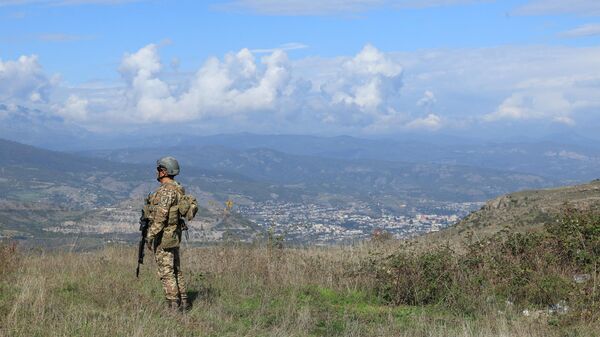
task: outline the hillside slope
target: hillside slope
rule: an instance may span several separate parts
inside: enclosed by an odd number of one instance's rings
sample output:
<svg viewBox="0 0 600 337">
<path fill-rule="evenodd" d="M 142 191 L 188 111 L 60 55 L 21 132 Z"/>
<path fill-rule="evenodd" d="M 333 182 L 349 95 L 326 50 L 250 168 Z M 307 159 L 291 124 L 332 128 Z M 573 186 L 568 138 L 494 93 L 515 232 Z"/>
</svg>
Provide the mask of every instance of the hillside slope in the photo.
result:
<svg viewBox="0 0 600 337">
<path fill-rule="evenodd" d="M 218 146 L 188 146 L 184 147 L 128 149 L 86 152 L 85 155 L 112 161 L 137 164 L 150 161 L 164 153 L 168 153 L 192 166 L 209 170 L 233 173 L 246 176 L 257 181 L 286 186 L 294 185 L 299 186 L 304 194 L 332 193 L 361 198 L 367 195 L 392 195 L 405 199 L 423 199 L 458 202 L 473 201 L 482 201 L 511 191 L 556 186 L 560 181 L 534 174 L 453 164 L 420 163 L 402 162 L 392 158 L 388 160 L 327 158 L 308 155 L 295 155 L 266 148 L 258 148 L 239 150 Z"/>
<path fill-rule="evenodd" d="M 47 238 L 60 238 L 66 235 L 81 235 L 133 234 L 137 237 L 137 221 L 144 196 L 156 187 L 154 161 L 139 164 L 117 163 L 102 159 L 91 158 L 39 148 L 7 140 L 0 139 L 0 238 L 6 236 L 18 239 Z M 186 167 L 185 175 L 181 182 L 203 202 L 214 199 L 226 200 L 231 189 L 260 191 L 267 196 L 271 191 L 266 184 L 260 184 L 240 175 Z M 249 230 L 248 221 L 239 217 L 231 217 L 229 227 Z M 220 210 L 215 209 L 204 212 L 205 223 L 214 223 Z"/>
<path fill-rule="evenodd" d="M 479 237 L 492 234 L 506 228 L 513 231 L 534 231 L 550 221 L 555 221 L 557 215 L 567 207 L 579 209 L 600 209 L 600 178 L 586 184 L 549 189 L 523 191 L 509 194 L 490 200 L 479 210 L 472 213 L 454 226 L 429 236 L 423 240 L 439 240 L 452 241 L 464 239 L 470 233 Z"/>
</svg>

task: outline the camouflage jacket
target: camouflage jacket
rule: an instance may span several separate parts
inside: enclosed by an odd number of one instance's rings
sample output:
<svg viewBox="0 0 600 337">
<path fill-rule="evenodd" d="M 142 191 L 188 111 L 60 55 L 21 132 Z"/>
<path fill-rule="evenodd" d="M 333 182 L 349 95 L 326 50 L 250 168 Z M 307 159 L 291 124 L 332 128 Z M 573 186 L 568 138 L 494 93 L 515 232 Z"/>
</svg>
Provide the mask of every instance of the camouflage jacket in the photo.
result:
<svg viewBox="0 0 600 337">
<path fill-rule="evenodd" d="M 146 240 L 152 244 L 154 248 L 171 248 L 178 247 L 181 241 L 182 225 L 182 220 L 179 214 L 178 204 L 185 193 L 184 189 L 178 182 L 162 183 L 157 190 L 149 195 L 146 201 L 145 212 L 149 221 L 149 227 Z"/>
</svg>

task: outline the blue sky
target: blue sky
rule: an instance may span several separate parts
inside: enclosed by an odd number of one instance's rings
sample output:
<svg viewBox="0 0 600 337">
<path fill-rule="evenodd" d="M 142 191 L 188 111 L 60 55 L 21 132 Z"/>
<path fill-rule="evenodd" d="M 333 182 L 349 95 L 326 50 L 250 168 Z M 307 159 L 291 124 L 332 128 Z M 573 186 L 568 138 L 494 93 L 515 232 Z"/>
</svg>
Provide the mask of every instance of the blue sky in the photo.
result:
<svg viewBox="0 0 600 337">
<path fill-rule="evenodd" d="M 589 124 L 599 121 L 600 93 L 600 2 L 593 0 L 518 0 L 496 1 L 451 0 L 302 0 L 152 1 L 90 0 L 0 0 L 0 102 L 12 107 L 0 113 L 0 118 L 10 118 L 17 106 L 39 109 L 64 120 L 66 125 L 77 125 L 95 132 L 118 132 L 120 128 L 154 125 L 175 125 L 193 132 L 213 133 L 243 131 L 266 133 L 303 133 L 383 135 L 412 131 L 461 133 L 470 130 L 487 130 L 501 134 L 508 128 L 519 134 L 531 129 L 585 133 L 595 132 Z"/>
<path fill-rule="evenodd" d="M 23 55 L 38 54 L 48 71 L 62 74 L 66 80 L 75 83 L 97 78 L 118 77 L 114 71 L 124 53 L 136 50 L 150 43 L 162 43 L 168 46 L 161 51 L 164 58 L 178 58 L 184 68 L 198 68 L 206 58 L 245 48 L 255 49 L 274 48 L 291 42 L 303 44 L 308 48 L 290 53 L 290 57 L 297 58 L 312 56 L 330 57 L 354 54 L 368 42 L 385 51 L 412 51 L 421 49 L 487 47 L 502 45 L 552 44 L 557 45 L 596 45 L 600 40 L 600 35 L 574 39 L 561 38 L 559 34 L 595 20 L 587 16 L 569 15 L 518 15 L 517 10 L 528 2 L 514 0 L 424 8 L 397 9 L 392 6 L 366 6 L 364 11 L 348 12 L 341 9 L 336 13 L 325 12 L 318 15 L 287 15 L 264 14 L 251 7 L 225 7 L 226 2 L 202 1 L 173 1 L 105 2 L 99 1 L 88 4 L 67 5 L 57 1 L 14 1 L 14 5 L 5 4 L 0 10 L 2 17 L 0 24 L 3 59 L 12 59 Z"/>
</svg>

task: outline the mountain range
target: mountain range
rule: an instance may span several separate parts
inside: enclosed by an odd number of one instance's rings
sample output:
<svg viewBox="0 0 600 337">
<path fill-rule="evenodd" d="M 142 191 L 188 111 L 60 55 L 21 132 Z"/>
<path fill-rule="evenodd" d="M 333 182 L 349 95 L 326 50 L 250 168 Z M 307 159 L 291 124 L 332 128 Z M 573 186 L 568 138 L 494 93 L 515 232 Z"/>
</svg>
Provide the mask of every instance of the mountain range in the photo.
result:
<svg viewBox="0 0 600 337">
<path fill-rule="evenodd" d="M 375 161 L 453 165 L 468 166 L 537 175 L 564 183 L 574 183 L 592 180 L 597 177 L 597 168 L 600 163 L 600 142 L 582 137 L 559 135 L 545 139 L 521 141 L 492 142 L 475 139 L 438 136 L 414 138 L 364 139 L 347 136 L 329 137 L 322 137 L 299 135 L 258 135 L 243 133 L 208 136 L 189 136 L 159 137 L 153 141 L 149 139 L 145 146 L 137 146 L 129 145 L 125 148 L 115 144 L 108 150 L 82 151 L 82 154 L 128 162 L 137 162 L 145 158 L 144 153 L 160 152 L 187 153 L 201 157 L 191 157 L 196 167 L 204 156 L 211 160 L 211 152 L 227 150 L 246 151 L 261 149 L 297 156 L 368 162 Z M 212 164 L 204 162 L 199 164 L 207 166 Z"/>
<path fill-rule="evenodd" d="M 101 157 L 112 151 L 131 153 L 132 149 L 148 149 L 165 150 L 189 148 L 196 152 L 200 149 L 213 146 L 240 151 L 259 149 L 267 149 L 286 154 L 332 159 L 367 161 L 373 160 L 398 162 L 472 166 L 482 168 L 531 174 L 550 179 L 560 184 L 576 184 L 597 178 L 597 168 L 600 163 L 600 140 L 565 132 L 527 138 L 484 138 L 470 134 L 457 136 L 440 133 L 406 133 L 374 138 L 360 138 L 348 136 L 275 135 L 262 135 L 247 133 L 208 135 L 199 135 L 190 128 L 175 132 L 163 131 L 157 134 L 156 130 L 152 131 L 148 125 L 141 124 L 132 129 L 109 132 L 93 132 L 71 124 L 64 120 L 39 110 L 16 105 L 0 104 L 0 137 L 35 146 L 65 152 L 78 152 L 87 155 L 94 155 L 104 152 Z M 130 161 L 127 157 L 118 161 Z"/>
<path fill-rule="evenodd" d="M 251 227 L 251 223 L 238 216 L 226 221 L 218 221 L 224 200 L 233 199 L 238 206 L 264 202 L 319 203 L 335 206 L 349 205 L 358 201 L 382 207 L 388 212 L 398 213 L 446 202 L 481 202 L 515 191 L 554 187 L 596 178 L 600 152 L 592 140 L 589 145 L 573 144 L 583 140 L 575 139 L 571 144 L 558 144 L 553 142 L 477 144 L 465 139 L 449 138 L 445 144 L 435 144 L 407 139 L 401 140 L 378 140 L 349 137 L 318 137 L 312 136 L 235 134 L 214 136 L 173 138 L 171 143 L 150 142 L 143 146 L 115 147 L 102 150 L 92 149 L 67 152 L 52 150 L 0 139 L 0 225 L 4 231 L 32 237 L 49 234 L 64 234 L 70 224 L 76 223 L 91 233 L 117 232 L 132 233 L 142 198 L 156 186 L 154 162 L 157 158 L 167 155 L 175 156 L 182 164 L 181 182 L 198 197 L 204 209 L 203 226 L 210 224 L 232 228 Z"/>
</svg>

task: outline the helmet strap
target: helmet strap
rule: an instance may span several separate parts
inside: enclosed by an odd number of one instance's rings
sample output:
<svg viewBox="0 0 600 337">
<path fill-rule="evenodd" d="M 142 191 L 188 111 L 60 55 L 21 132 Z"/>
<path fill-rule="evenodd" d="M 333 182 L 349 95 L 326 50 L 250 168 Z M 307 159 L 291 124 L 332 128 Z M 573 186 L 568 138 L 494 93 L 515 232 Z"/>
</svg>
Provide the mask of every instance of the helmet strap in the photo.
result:
<svg viewBox="0 0 600 337">
<path fill-rule="evenodd" d="M 163 168 L 158 168 L 157 171 L 157 176 L 156 180 L 159 182 L 161 182 L 162 179 L 168 176 L 165 169 Z"/>
</svg>

